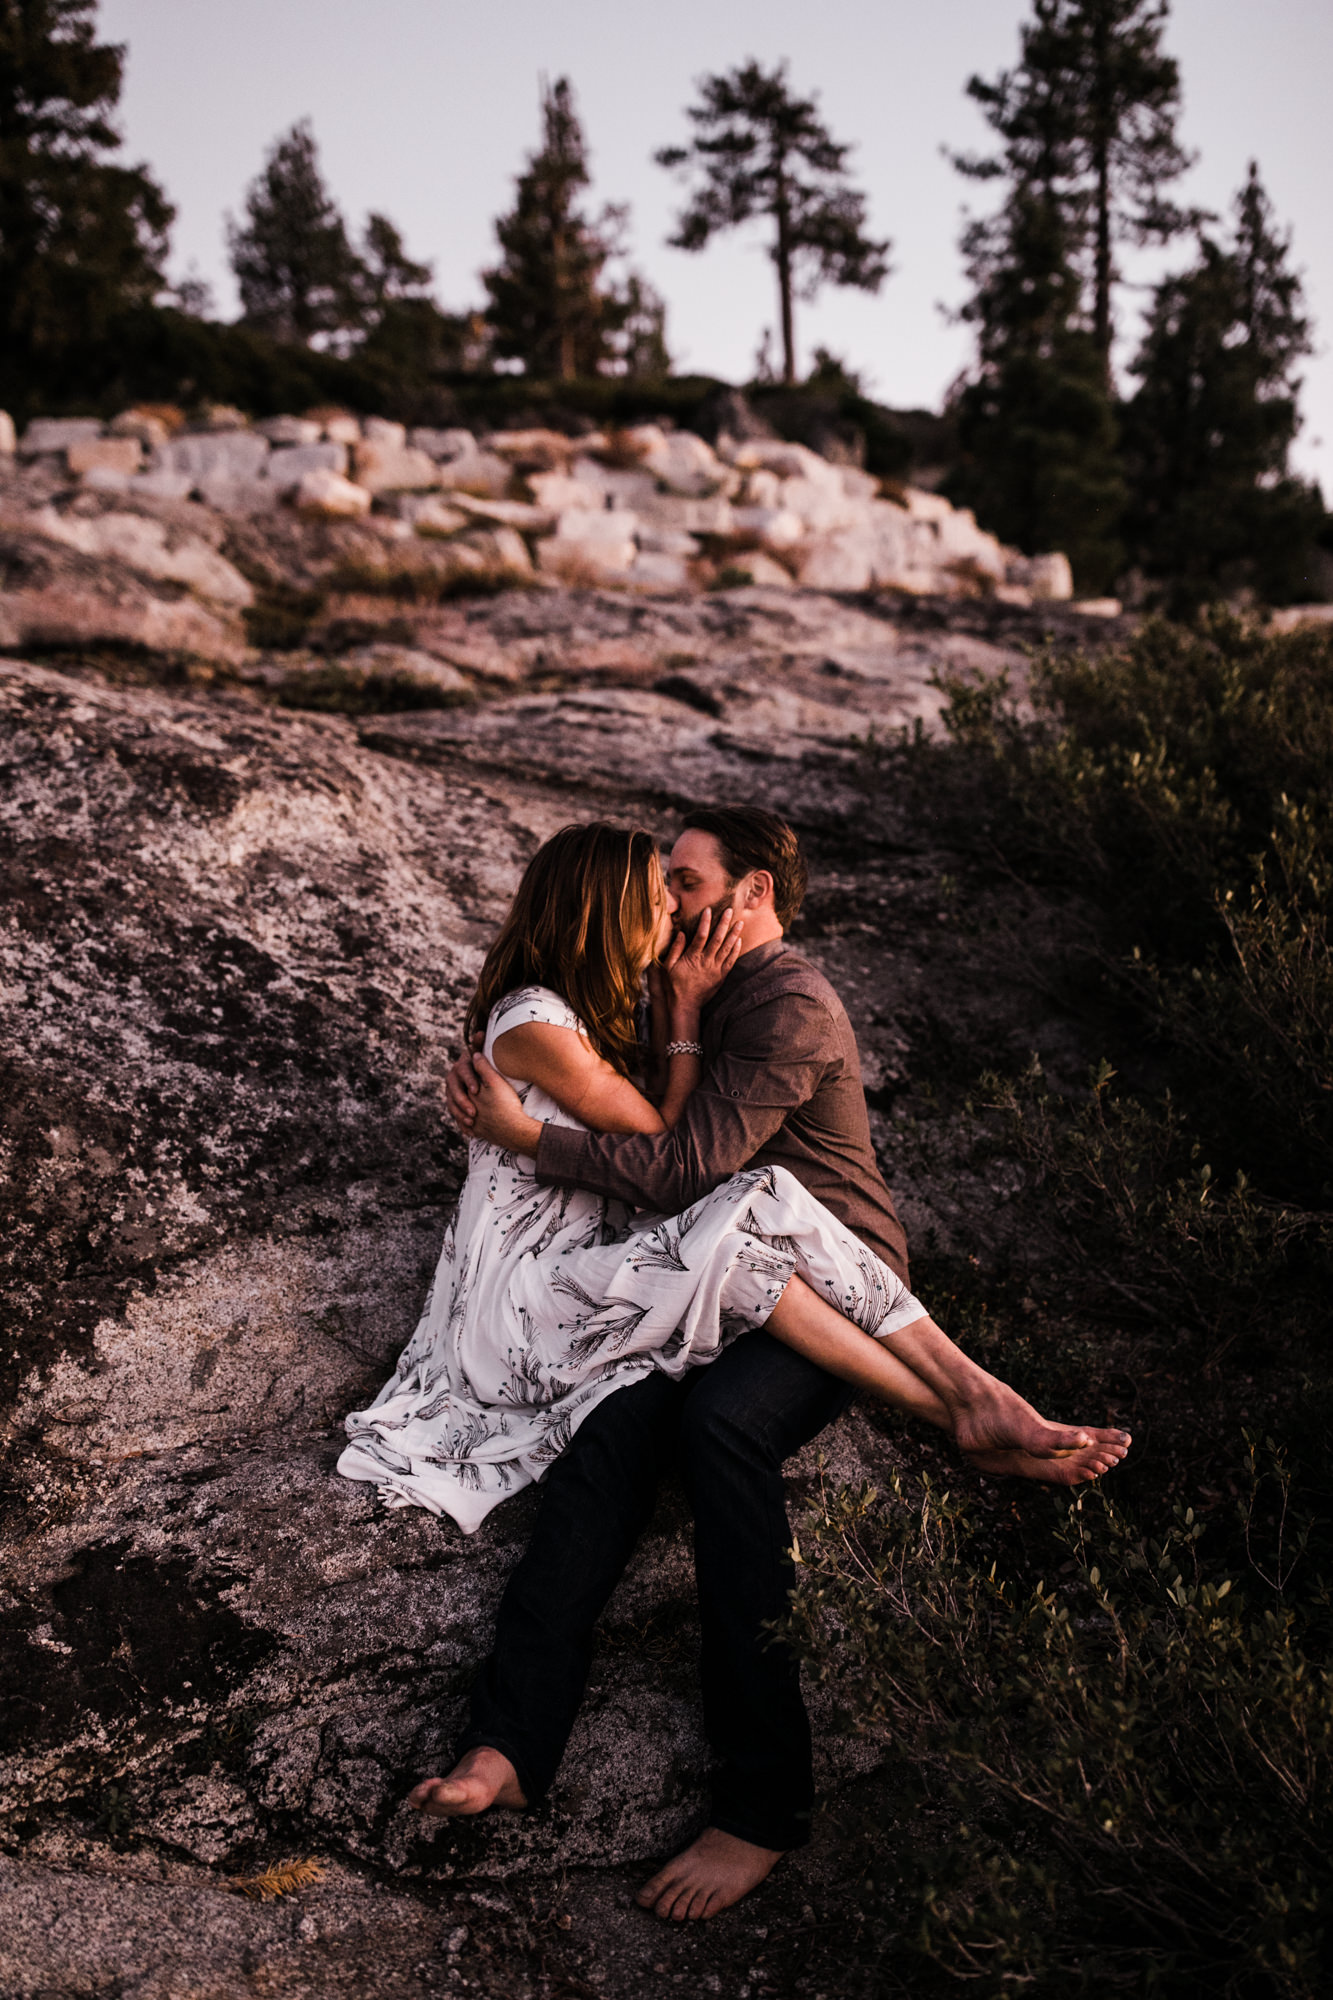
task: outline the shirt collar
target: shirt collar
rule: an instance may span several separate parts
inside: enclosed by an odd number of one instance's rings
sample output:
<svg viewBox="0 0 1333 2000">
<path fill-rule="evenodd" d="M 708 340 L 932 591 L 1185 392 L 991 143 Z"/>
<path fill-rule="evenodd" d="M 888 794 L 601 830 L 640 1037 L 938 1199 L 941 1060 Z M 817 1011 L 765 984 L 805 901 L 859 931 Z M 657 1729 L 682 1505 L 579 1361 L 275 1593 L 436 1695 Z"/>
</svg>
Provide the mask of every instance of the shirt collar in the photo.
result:
<svg viewBox="0 0 1333 2000">
<path fill-rule="evenodd" d="M 730 999 L 743 984 L 787 949 L 785 939 L 779 938 L 757 946 L 742 954 L 710 1001 L 706 1003 L 705 1012 L 713 1009 L 724 999 Z"/>
</svg>

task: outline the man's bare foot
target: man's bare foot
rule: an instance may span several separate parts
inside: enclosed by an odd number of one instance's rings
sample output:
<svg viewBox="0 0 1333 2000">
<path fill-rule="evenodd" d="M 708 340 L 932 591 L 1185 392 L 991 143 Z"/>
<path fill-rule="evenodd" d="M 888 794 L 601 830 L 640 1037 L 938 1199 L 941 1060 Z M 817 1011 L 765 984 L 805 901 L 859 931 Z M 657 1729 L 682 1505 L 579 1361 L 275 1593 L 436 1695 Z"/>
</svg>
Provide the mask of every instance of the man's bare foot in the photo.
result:
<svg viewBox="0 0 1333 2000">
<path fill-rule="evenodd" d="M 977 1470 L 993 1476 L 1016 1476 L 1052 1485 L 1073 1486 L 1096 1479 L 1117 1465 L 1129 1450 L 1129 1434 L 1119 1433 L 1124 1442 L 1096 1444 L 1047 1457 L 1038 1457 L 1020 1450 L 967 1451 L 964 1455 Z"/>
<path fill-rule="evenodd" d="M 1007 1453 L 1038 1460 L 1065 1460 L 1082 1454 L 1112 1451 L 1121 1458 L 1131 1442 L 1124 1430 L 1062 1425 L 1049 1422 L 1009 1386 L 979 1369 L 967 1397 L 953 1411 L 953 1436 L 960 1451 L 975 1459 L 979 1454 Z M 1051 1475 L 1055 1483 L 1078 1483 L 1055 1470 Z M 1095 1472 L 1084 1470 L 1080 1478 L 1097 1477 Z"/>
<path fill-rule="evenodd" d="M 475 1815 L 495 1806 L 517 1809 L 527 1806 L 515 1769 L 504 1755 L 486 1745 L 467 1753 L 446 1778 L 431 1777 L 421 1781 L 408 1796 L 407 1803 L 426 1815 L 444 1817 Z"/>
<path fill-rule="evenodd" d="M 704 1919 L 737 1903 L 765 1879 L 781 1856 L 781 1851 L 766 1849 L 711 1827 L 638 1890 L 636 1901 L 662 1918 L 677 1921 Z"/>
</svg>

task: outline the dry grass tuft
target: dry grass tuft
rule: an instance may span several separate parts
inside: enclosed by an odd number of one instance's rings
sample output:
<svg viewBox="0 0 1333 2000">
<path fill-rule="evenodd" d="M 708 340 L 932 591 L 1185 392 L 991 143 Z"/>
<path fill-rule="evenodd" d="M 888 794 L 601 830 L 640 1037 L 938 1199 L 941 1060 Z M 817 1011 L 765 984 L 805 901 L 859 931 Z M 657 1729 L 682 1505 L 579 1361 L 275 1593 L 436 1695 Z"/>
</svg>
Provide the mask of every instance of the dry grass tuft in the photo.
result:
<svg viewBox="0 0 1333 2000">
<path fill-rule="evenodd" d="M 324 1865 L 313 1860 L 301 1859 L 277 1864 L 254 1877 L 229 1878 L 228 1887 L 252 1900 L 262 1902 L 276 1900 L 322 1880 L 326 1872 Z"/>
</svg>

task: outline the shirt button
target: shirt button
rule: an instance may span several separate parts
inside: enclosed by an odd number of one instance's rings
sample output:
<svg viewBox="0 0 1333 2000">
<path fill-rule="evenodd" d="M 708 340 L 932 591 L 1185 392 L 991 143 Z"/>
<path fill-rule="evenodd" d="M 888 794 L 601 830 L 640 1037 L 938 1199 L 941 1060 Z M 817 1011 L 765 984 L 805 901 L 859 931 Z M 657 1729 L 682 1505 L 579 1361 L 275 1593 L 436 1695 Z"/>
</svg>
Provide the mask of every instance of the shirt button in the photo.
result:
<svg viewBox="0 0 1333 2000">
<path fill-rule="evenodd" d="M 738 1089 L 733 1089 L 730 1094 L 734 1098 L 739 1098 L 741 1094 Z"/>
</svg>

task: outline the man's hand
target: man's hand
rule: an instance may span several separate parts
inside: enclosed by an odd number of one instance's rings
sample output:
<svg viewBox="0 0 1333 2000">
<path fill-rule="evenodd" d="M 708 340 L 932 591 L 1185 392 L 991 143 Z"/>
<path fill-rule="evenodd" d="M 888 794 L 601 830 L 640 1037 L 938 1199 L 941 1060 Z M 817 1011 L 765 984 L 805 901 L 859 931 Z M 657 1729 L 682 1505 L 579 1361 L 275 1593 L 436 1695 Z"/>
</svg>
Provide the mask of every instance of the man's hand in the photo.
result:
<svg viewBox="0 0 1333 2000">
<path fill-rule="evenodd" d="M 535 1158 L 543 1123 L 527 1115 L 512 1084 L 479 1052 L 462 1056 L 451 1071 L 446 1087 L 447 1103 L 464 1135 L 512 1152 Z M 466 1125 L 454 1108 L 456 1091 L 461 1094 L 472 1116 Z"/>
<path fill-rule="evenodd" d="M 445 1082 L 446 1110 L 456 1127 L 465 1139 L 474 1136 L 476 1101 L 481 1085 L 472 1050 L 465 1047 L 460 1056 L 450 1069 Z M 480 1049 L 480 1041 L 476 1040 L 476 1047 Z"/>
</svg>

